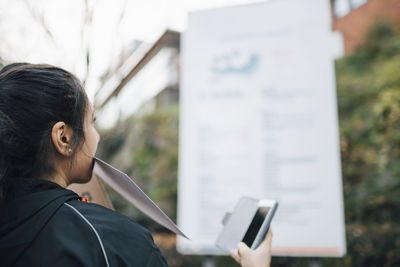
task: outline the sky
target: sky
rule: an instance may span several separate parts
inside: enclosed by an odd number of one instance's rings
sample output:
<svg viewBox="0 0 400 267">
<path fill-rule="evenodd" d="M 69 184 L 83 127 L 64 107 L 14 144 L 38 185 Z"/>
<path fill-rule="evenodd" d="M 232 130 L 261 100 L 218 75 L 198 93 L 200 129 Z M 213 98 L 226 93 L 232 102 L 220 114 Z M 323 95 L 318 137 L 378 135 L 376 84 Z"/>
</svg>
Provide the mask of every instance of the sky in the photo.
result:
<svg viewBox="0 0 400 267">
<path fill-rule="evenodd" d="M 151 43 L 155 41 L 167 28 L 185 32 L 188 12 L 205 9 L 257 2 L 263 2 L 263 0 L 112 0 L 87 0 L 89 12 L 86 12 L 85 1 L 81 0 L 0 0 L 0 57 L 7 62 L 20 62 L 47 63 L 62 67 L 75 74 L 81 79 L 87 78 L 86 89 L 91 100 L 100 86 L 100 78 L 108 68 L 116 64 L 122 52 L 132 45 L 134 39 Z M 348 0 L 338 0 L 338 9 L 339 13 L 345 14 L 348 8 Z M 86 69 L 86 59 L 85 52 L 88 48 L 91 55 L 90 68 Z M 364 2 L 367 0 L 352 0 L 355 4 Z M 90 23 L 86 23 L 88 13 L 93 14 L 89 17 Z"/>
<path fill-rule="evenodd" d="M 80 0 L 0 0 L 0 57 L 7 62 L 20 62 L 47 63 L 59 66 L 72 72 L 81 79 L 88 76 L 86 87 L 88 94 L 92 99 L 99 86 L 99 77 L 111 66 L 116 62 L 123 50 L 132 45 L 134 39 L 152 43 L 168 28 L 180 31 L 185 31 L 188 12 L 196 10 L 257 2 L 253 0 L 132 0 L 88 0 L 88 10 L 92 10 L 91 23 L 85 23 L 87 13 L 84 1 Z M 87 71 L 85 52 L 88 46 L 91 54 L 90 67 Z"/>
</svg>

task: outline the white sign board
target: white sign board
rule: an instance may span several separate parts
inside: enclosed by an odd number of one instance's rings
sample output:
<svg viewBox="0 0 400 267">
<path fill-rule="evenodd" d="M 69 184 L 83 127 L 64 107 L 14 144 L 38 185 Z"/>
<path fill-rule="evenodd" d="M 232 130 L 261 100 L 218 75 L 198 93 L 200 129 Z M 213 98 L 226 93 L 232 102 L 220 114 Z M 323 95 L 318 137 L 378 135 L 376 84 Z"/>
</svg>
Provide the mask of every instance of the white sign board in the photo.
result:
<svg viewBox="0 0 400 267">
<path fill-rule="evenodd" d="M 332 53 L 329 0 L 276 0 L 263 3 L 196 12 L 189 15 L 188 28 L 182 42 L 182 63 L 178 213 L 178 224 L 192 241 L 179 238 L 177 246 L 179 251 L 186 254 L 222 254 L 215 246 L 216 239 L 222 228 L 221 221 L 225 212 L 230 211 L 241 196 L 277 199 L 280 205 L 272 224 L 273 234 L 273 254 L 279 255 L 322 256 L 341 256 L 346 252 L 345 237 L 334 67 Z"/>
</svg>

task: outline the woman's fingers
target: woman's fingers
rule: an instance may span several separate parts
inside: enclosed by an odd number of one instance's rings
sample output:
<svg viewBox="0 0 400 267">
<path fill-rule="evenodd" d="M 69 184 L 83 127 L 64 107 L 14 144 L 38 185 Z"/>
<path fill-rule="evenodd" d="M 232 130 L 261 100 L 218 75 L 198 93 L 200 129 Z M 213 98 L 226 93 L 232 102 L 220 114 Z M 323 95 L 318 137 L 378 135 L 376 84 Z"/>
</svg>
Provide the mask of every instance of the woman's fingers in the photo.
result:
<svg viewBox="0 0 400 267">
<path fill-rule="evenodd" d="M 271 248 L 272 238 L 272 233 L 271 229 L 269 229 L 266 235 L 266 236 L 263 241 L 256 250 L 263 250 L 269 248 L 269 249 Z"/>
<path fill-rule="evenodd" d="M 230 252 L 230 254 L 235 261 L 239 264 L 241 264 L 240 255 L 239 257 L 238 250 L 236 249 L 231 249 Z"/>
<path fill-rule="evenodd" d="M 271 260 L 271 252 L 272 232 L 273 231 L 269 230 L 265 238 L 256 250 L 250 249 L 245 243 L 241 242 L 237 244 L 237 249 L 230 250 L 230 254 L 234 260 L 238 263 L 243 267 L 269 267 Z"/>
<path fill-rule="evenodd" d="M 268 241 L 270 245 L 272 242 L 272 238 L 273 236 L 271 228 L 270 227 L 267 233 L 266 238 Z"/>
<path fill-rule="evenodd" d="M 251 250 L 245 243 L 241 242 L 237 245 L 237 247 L 238 253 L 240 257 L 244 256 L 245 255 L 251 251 Z"/>
</svg>

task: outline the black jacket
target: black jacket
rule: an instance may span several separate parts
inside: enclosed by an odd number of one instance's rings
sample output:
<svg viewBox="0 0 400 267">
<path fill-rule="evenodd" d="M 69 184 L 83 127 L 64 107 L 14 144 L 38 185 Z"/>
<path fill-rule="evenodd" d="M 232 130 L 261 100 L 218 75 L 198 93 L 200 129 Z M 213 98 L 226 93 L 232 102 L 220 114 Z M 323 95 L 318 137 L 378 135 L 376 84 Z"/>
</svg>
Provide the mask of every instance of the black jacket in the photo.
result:
<svg viewBox="0 0 400 267">
<path fill-rule="evenodd" d="M 63 188 L 52 182 L 30 179 L 31 186 L 22 186 L 28 180 L 16 179 L 20 184 L 14 185 L 13 191 L 15 195 L 7 199 L 0 204 L 0 266 L 4 267 L 13 266 L 59 266 L 94 266 L 98 267 L 105 266 L 136 266 L 140 267 L 167 266 L 167 263 L 154 243 L 152 237 L 148 231 L 130 219 L 118 213 L 98 205 L 79 201 L 79 196 L 73 192 Z"/>
</svg>

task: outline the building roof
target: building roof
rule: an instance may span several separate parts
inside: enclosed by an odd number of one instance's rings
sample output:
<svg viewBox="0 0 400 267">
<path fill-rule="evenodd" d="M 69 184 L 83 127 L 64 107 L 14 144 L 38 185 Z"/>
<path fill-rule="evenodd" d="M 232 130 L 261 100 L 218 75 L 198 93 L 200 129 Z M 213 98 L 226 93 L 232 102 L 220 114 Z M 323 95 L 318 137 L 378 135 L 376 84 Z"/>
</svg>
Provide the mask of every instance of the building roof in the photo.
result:
<svg viewBox="0 0 400 267">
<path fill-rule="evenodd" d="M 117 86 L 111 93 L 99 106 L 99 108 L 103 108 L 113 97 L 117 96 L 122 89 L 136 74 L 140 72 L 146 64 L 150 62 L 153 57 L 164 47 L 175 47 L 179 49 L 180 45 L 180 33 L 176 31 L 170 30 L 166 30 L 152 46 L 148 50 L 140 59 L 137 63 L 132 69 L 121 81 Z"/>
</svg>

